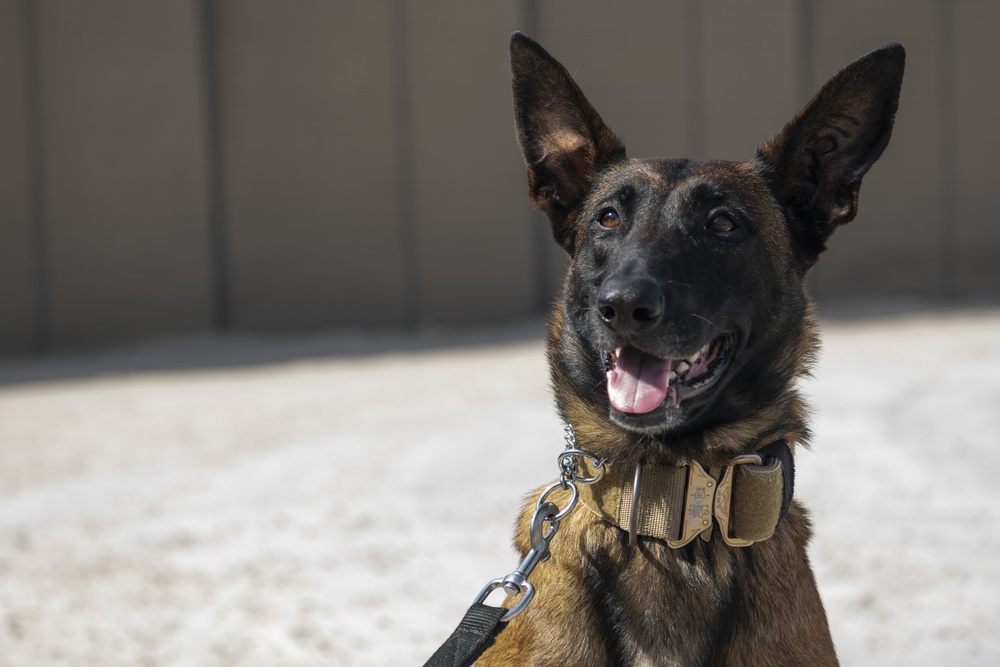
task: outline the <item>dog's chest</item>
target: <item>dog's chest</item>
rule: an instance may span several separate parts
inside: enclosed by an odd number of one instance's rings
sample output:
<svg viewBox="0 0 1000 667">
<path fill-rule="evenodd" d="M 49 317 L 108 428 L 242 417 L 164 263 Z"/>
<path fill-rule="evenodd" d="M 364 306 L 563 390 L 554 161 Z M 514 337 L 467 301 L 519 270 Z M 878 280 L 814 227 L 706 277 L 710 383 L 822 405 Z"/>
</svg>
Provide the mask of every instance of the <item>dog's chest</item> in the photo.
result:
<svg viewBox="0 0 1000 667">
<path fill-rule="evenodd" d="M 733 594 L 732 567 L 728 557 L 719 553 L 711 554 L 702 544 L 674 551 L 661 543 L 651 542 L 642 544 L 618 564 L 595 564 L 593 571 L 598 615 L 606 620 L 609 647 L 622 663 L 636 666 L 693 665 L 702 664 L 712 653 L 713 643 L 717 641 L 727 602 Z"/>
</svg>

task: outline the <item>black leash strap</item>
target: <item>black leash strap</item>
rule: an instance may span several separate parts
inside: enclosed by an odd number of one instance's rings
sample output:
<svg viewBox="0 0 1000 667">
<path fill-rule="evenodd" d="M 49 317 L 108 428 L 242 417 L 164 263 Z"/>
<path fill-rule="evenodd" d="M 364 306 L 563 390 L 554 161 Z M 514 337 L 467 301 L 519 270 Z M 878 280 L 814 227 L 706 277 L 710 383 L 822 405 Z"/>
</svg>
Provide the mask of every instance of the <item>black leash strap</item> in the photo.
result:
<svg viewBox="0 0 1000 667">
<path fill-rule="evenodd" d="M 423 667 L 468 667 L 492 644 L 495 637 L 507 624 L 500 619 L 508 612 L 506 608 L 489 606 L 477 602 L 472 605 L 454 632 L 426 663 Z"/>
</svg>

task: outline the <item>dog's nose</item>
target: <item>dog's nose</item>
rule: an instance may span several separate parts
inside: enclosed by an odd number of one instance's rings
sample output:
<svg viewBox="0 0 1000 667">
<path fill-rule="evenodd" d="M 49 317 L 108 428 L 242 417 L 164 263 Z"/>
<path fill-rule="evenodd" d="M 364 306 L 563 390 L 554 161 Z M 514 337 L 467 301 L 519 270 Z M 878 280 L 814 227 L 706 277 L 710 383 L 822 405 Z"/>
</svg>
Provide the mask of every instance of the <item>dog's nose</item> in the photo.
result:
<svg viewBox="0 0 1000 667">
<path fill-rule="evenodd" d="M 635 333 L 655 326 L 661 319 L 664 309 L 664 299 L 663 292 L 656 283 L 649 279 L 630 277 L 611 277 L 603 284 L 598 295 L 597 310 L 598 315 L 603 324 L 616 333 Z"/>
</svg>

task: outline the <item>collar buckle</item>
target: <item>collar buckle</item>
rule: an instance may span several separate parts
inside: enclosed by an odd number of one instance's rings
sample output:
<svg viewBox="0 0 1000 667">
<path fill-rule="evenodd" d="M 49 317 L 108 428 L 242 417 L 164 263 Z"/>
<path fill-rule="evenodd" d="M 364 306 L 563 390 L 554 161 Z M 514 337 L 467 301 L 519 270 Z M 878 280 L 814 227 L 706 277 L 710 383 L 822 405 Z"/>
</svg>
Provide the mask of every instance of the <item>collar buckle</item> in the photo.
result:
<svg viewBox="0 0 1000 667">
<path fill-rule="evenodd" d="M 710 539 L 713 528 L 713 517 L 719 524 L 721 536 L 728 546 L 741 547 L 750 546 L 755 540 L 739 538 L 730 534 L 733 478 L 737 466 L 745 464 L 762 465 L 762 457 L 758 454 L 745 454 L 737 457 L 722 471 L 721 479 L 718 480 L 707 472 L 697 461 L 690 461 L 686 464 L 688 473 L 680 536 L 676 539 L 668 539 L 667 544 L 672 548 L 679 548 L 689 543 L 701 534 L 705 540 Z M 637 480 L 641 469 L 640 465 L 637 469 Z"/>
<path fill-rule="evenodd" d="M 697 462 L 692 460 L 686 464 L 688 469 L 688 476 L 685 500 L 682 509 L 682 520 L 680 536 L 675 540 L 668 539 L 667 544 L 672 548 L 679 548 L 689 543 L 703 533 L 710 537 L 713 524 L 714 501 L 717 491 L 717 481 Z"/>
</svg>

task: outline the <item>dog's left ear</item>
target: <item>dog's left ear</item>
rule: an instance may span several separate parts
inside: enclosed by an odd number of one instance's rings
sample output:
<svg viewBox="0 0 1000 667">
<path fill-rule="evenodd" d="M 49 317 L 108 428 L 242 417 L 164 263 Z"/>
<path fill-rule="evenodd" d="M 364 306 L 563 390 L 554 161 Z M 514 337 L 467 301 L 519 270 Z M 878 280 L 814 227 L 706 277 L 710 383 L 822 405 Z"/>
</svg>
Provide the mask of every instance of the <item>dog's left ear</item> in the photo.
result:
<svg viewBox="0 0 1000 667">
<path fill-rule="evenodd" d="M 849 65 L 831 79 L 802 111 L 781 132 L 759 146 L 757 157 L 768 165 L 767 172 L 779 197 L 789 210 L 793 238 L 807 269 L 814 264 L 834 229 L 853 220 L 857 213 L 859 188 L 863 176 L 882 153 L 889 141 L 897 108 L 904 68 L 905 52 L 900 44 L 891 44 L 872 52 Z"/>
</svg>

